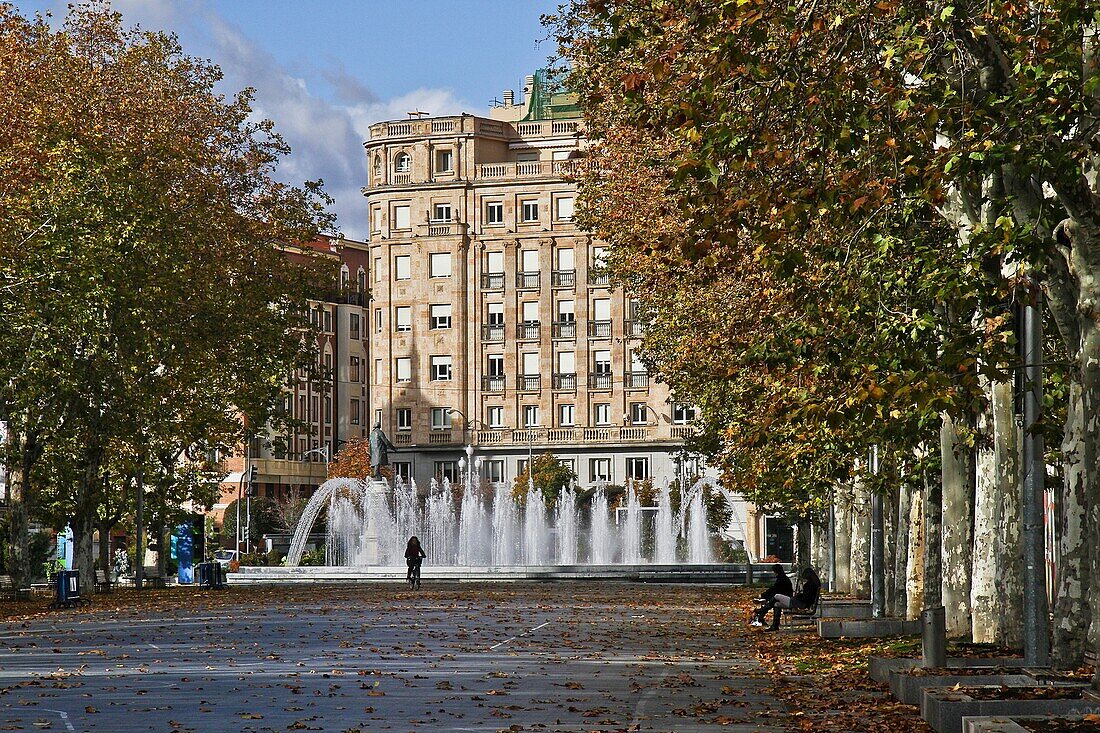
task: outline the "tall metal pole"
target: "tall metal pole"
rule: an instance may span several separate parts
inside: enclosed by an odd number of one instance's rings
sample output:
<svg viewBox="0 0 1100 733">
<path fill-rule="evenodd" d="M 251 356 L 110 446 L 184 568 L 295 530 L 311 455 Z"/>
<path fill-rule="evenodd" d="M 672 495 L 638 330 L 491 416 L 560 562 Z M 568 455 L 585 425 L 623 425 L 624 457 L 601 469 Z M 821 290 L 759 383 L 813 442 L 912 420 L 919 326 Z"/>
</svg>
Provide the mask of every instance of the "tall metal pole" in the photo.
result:
<svg viewBox="0 0 1100 733">
<path fill-rule="evenodd" d="M 1042 365 L 1042 294 L 1037 284 L 1030 280 L 1023 309 L 1022 368 L 1024 372 L 1024 474 L 1022 504 L 1024 559 L 1024 661 L 1031 666 L 1046 666 L 1050 660 L 1049 611 L 1046 589 L 1044 558 L 1045 554 L 1044 507 L 1045 474 L 1044 441 L 1040 426 L 1043 382 Z"/>
<path fill-rule="evenodd" d="M 145 462 L 143 457 L 142 464 L 138 469 L 136 479 L 136 520 L 135 575 L 135 588 L 139 590 L 143 588 L 144 574 L 144 560 L 143 537 L 144 528 L 143 524 L 144 500 L 143 467 Z"/>
<path fill-rule="evenodd" d="M 871 546 L 870 551 L 872 616 L 877 619 L 885 615 L 885 573 L 884 522 L 883 499 L 881 493 L 876 490 L 871 495 Z M 878 445 L 872 447 L 871 464 L 872 475 L 879 475 L 879 460 Z"/>
<path fill-rule="evenodd" d="M 836 577 L 836 527 L 835 486 L 830 491 L 830 502 L 828 550 L 829 578 L 829 582 L 828 587 L 830 592 L 836 592 L 837 588 Z"/>
</svg>

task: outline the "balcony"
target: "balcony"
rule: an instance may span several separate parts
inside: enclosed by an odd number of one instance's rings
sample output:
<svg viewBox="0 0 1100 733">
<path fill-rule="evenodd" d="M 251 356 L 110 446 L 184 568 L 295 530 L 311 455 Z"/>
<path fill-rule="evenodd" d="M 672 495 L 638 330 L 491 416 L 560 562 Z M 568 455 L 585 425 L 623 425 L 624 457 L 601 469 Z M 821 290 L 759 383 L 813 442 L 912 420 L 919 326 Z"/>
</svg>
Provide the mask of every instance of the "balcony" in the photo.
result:
<svg viewBox="0 0 1100 733">
<path fill-rule="evenodd" d="M 519 378 L 519 383 L 518 387 L 519 391 L 528 392 L 535 392 L 541 390 L 541 375 L 521 375 Z"/>
<path fill-rule="evenodd" d="M 551 177 L 564 177 L 574 175 L 586 169 L 590 163 L 585 159 L 575 159 L 559 161 L 507 162 L 499 163 L 483 163 L 475 165 L 475 177 L 481 179 L 505 179 Z"/>
<path fill-rule="evenodd" d="M 538 289 L 540 286 L 540 271 L 518 272 L 516 278 L 516 284 L 519 289 Z"/>
<path fill-rule="evenodd" d="M 482 326 L 482 340 L 485 342 L 504 342 L 505 328 L 504 324 L 487 324 Z"/>
<path fill-rule="evenodd" d="M 575 287 L 576 281 L 576 270 L 556 270 L 552 272 L 552 287 L 564 287 L 571 288 Z"/>
<path fill-rule="evenodd" d="M 696 432 L 695 427 L 684 425 L 674 426 L 671 429 L 672 438 L 684 440 L 689 439 L 695 436 Z"/>
<path fill-rule="evenodd" d="M 489 375 L 482 378 L 482 390 L 486 392 L 504 392 L 506 385 L 506 375 Z"/>
<path fill-rule="evenodd" d="M 411 433 L 407 432 L 398 432 L 395 437 L 395 444 L 400 445 L 407 445 L 411 443 Z"/>
<path fill-rule="evenodd" d="M 609 320 L 600 320 L 596 321 L 589 321 L 588 337 L 603 338 L 610 338 L 612 335 L 612 322 Z"/>
<path fill-rule="evenodd" d="M 679 437 L 675 433 L 670 437 L 659 434 L 659 429 L 651 426 L 609 426 L 543 428 L 535 427 L 514 429 L 501 427 L 471 431 L 466 435 L 474 445 L 490 447 L 541 445 L 639 443 L 654 440 L 667 442 L 688 437 L 687 432 Z M 462 431 L 432 431 L 428 436 L 430 446 L 458 446 L 464 441 Z M 406 445 L 408 441 L 397 441 L 401 445 Z M 323 464 L 319 463 L 314 465 L 323 469 Z M 688 431 L 692 428 L 681 428 Z"/>
<path fill-rule="evenodd" d="M 428 237 L 457 236 L 465 234 L 467 229 L 467 224 L 463 222 L 452 222 L 440 221 L 417 225 L 416 232 L 417 236 Z"/>
<path fill-rule="evenodd" d="M 588 275 L 588 284 L 595 286 L 608 286 L 610 279 L 609 275 L 601 269 L 590 269 Z"/>
<path fill-rule="evenodd" d="M 632 371 L 625 374 L 624 382 L 627 389 L 647 389 L 649 386 L 649 376 L 648 372 L 642 372 Z"/>
<path fill-rule="evenodd" d="M 434 430 L 429 433 L 429 445 L 440 445 L 453 444 L 457 442 L 451 430 Z"/>
<path fill-rule="evenodd" d="M 502 290 L 505 286 L 505 277 L 504 273 L 483 273 L 481 276 L 481 287 L 486 290 Z"/>
<path fill-rule="evenodd" d="M 575 321 L 557 321 L 552 324 L 553 328 L 553 338 L 572 339 L 576 338 L 576 325 Z"/>
<path fill-rule="evenodd" d="M 525 322 L 517 325 L 517 339 L 522 340 L 538 340 L 540 337 L 540 323 L 536 321 L 534 322 Z"/>
<path fill-rule="evenodd" d="M 553 388 L 557 390 L 572 391 L 576 391 L 577 385 L 577 375 L 574 373 L 555 373 L 553 376 Z"/>
<path fill-rule="evenodd" d="M 610 373 L 594 373 L 589 375 L 589 387 L 593 389 L 610 390 L 613 386 L 613 375 Z"/>
<path fill-rule="evenodd" d="M 627 320 L 624 324 L 624 330 L 626 335 L 630 337 L 640 337 L 644 335 L 644 322 L 636 320 Z"/>
</svg>

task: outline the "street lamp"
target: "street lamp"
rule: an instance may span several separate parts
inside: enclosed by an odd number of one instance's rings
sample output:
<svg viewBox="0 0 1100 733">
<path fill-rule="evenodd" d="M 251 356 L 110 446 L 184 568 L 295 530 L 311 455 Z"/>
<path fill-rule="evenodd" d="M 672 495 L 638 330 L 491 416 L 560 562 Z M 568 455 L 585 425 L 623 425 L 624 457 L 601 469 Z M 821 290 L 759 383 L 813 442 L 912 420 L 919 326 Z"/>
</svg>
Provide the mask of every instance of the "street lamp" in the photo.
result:
<svg viewBox="0 0 1100 733">
<path fill-rule="evenodd" d="M 466 456 L 459 459 L 459 464 L 460 470 L 464 472 L 466 477 L 466 487 L 469 491 L 474 484 L 474 477 L 475 471 L 480 481 L 483 457 L 479 456 L 475 459 L 473 457 L 474 449 L 472 445 L 467 445 L 465 451 Z"/>
</svg>

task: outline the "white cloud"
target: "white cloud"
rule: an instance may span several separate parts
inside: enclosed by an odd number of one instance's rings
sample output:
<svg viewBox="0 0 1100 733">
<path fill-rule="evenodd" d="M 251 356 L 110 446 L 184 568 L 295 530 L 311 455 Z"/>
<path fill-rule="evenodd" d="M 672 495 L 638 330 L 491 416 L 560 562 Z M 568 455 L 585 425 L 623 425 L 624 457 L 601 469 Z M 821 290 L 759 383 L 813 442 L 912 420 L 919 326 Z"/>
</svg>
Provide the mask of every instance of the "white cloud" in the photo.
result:
<svg viewBox="0 0 1100 733">
<path fill-rule="evenodd" d="M 369 136 L 369 125 L 388 119 L 404 119 L 408 111 L 421 110 L 436 116 L 458 113 L 472 108 L 449 89 L 419 88 L 388 100 L 380 99 L 365 82 L 343 67 L 318 68 L 315 73 L 332 87 L 337 100 L 324 99 L 306 80 L 291 73 L 271 55 L 201 1 L 184 5 L 173 0 L 113 0 L 127 23 L 140 23 L 144 28 L 178 31 L 186 53 L 209 58 L 224 71 L 223 91 L 231 94 L 249 86 L 256 90 L 253 106 L 255 115 L 275 121 L 275 128 L 289 144 L 293 152 L 279 165 L 278 176 L 288 183 L 322 179 L 330 196 L 334 197 L 339 229 L 351 238 L 366 239 L 368 218 L 361 190 L 367 181 L 367 168 L 362 144 Z"/>
</svg>

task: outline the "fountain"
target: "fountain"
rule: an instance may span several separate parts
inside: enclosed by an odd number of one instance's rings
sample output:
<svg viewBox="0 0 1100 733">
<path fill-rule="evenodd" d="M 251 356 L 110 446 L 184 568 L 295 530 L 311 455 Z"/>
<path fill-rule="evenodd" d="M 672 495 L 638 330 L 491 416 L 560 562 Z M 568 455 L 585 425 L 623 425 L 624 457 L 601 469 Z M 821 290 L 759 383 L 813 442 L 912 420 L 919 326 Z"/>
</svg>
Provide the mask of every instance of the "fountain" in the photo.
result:
<svg viewBox="0 0 1100 733">
<path fill-rule="evenodd" d="M 581 502 L 581 491 L 575 486 L 564 489 L 549 508 L 540 491 L 531 482 L 519 500 L 505 484 L 454 488 L 448 480 L 432 481 L 426 494 L 421 494 L 415 482 L 398 480 L 391 486 L 383 482 L 339 478 L 326 481 L 309 500 L 294 535 L 286 566 L 299 566 L 311 528 L 323 510 L 327 513 L 326 565 L 364 568 L 402 566 L 405 541 L 412 535 L 419 536 L 432 566 L 462 568 L 517 568 L 577 566 L 699 565 L 713 563 L 703 495 L 710 485 L 702 479 L 680 494 L 680 511 L 674 511 L 668 480 L 657 492 L 656 506 L 643 506 L 637 485 L 629 483 L 613 516 L 605 483 L 598 482 L 588 502 Z"/>
</svg>

